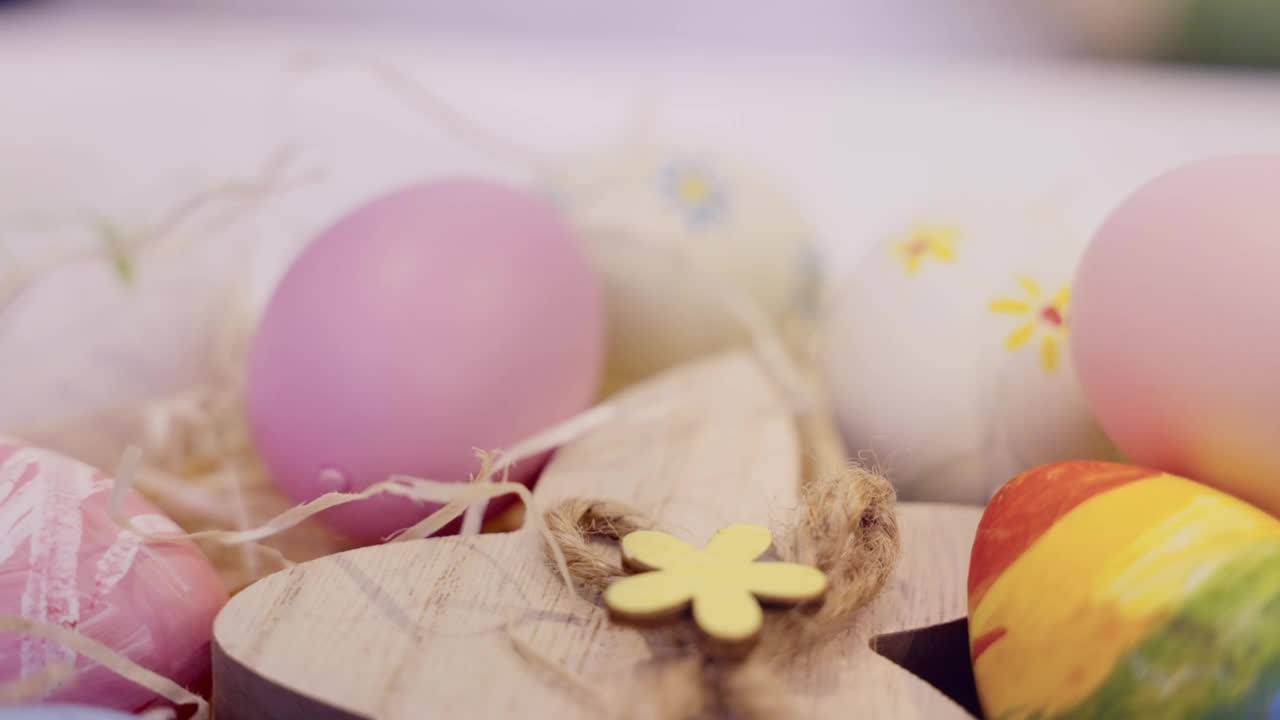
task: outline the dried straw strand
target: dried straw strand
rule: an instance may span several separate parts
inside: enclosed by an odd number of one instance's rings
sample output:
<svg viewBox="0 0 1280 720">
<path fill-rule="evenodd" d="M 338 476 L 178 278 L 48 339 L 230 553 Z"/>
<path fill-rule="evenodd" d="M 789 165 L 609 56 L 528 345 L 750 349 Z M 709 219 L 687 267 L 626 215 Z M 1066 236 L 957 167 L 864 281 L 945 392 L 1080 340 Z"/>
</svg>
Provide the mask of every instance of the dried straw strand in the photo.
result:
<svg viewBox="0 0 1280 720">
<path fill-rule="evenodd" d="M 28 634 L 56 642 L 100 664 L 121 676 L 153 692 L 178 706 L 193 705 L 197 708 L 190 720 L 209 720 L 210 714 L 209 704 L 201 697 L 181 687 L 174 682 L 134 662 L 125 656 L 83 634 L 61 626 L 42 623 L 15 616 L 0 616 L 0 631 Z"/>
<path fill-rule="evenodd" d="M 0 704 L 31 702 L 44 698 L 73 678 L 75 673 L 74 664 L 69 662 L 59 662 L 45 666 L 30 676 L 0 686 Z"/>
</svg>

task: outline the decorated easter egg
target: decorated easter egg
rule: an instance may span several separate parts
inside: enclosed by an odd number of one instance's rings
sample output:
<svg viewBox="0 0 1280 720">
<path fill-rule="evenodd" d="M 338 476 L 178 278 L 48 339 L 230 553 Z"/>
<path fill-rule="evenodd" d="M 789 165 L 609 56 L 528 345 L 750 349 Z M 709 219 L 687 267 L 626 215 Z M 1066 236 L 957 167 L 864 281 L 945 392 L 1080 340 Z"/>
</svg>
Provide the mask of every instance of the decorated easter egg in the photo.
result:
<svg viewBox="0 0 1280 720">
<path fill-rule="evenodd" d="M 1271 218 L 1274 213 L 1271 188 L 1280 182 L 1280 155 L 1224 157 L 1190 164 L 1151 181 L 1122 203 L 1102 225 L 1082 261 L 1076 279 L 1074 358 L 1085 393 L 1104 428 L 1130 460 L 1207 482 L 1275 513 L 1280 513 L 1280 381 L 1280 324 L 1275 313 L 1280 297 L 1274 271 L 1280 267 L 1280 247 Z"/>
<path fill-rule="evenodd" d="M 113 482 L 86 464 L 14 440 L 0 438 L 0 614 L 21 616 L 30 620 L 74 630 L 183 686 L 196 686 L 208 678 L 212 621 L 228 596 L 219 578 L 203 554 L 190 541 L 150 542 L 116 524 L 108 514 Z M 52 664 L 75 663 L 74 678 L 44 699 L 52 702 L 87 702 L 124 710 L 137 710 L 156 698 L 154 694 L 58 643 L 30 636 L 0 633 L 0 684 L 24 679 Z M 180 528 L 131 490 L 123 498 L 122 511 L 138 526 L 152 533 L 182 533 Z"/>
<path fill-rule="evenodd" d="M 881 466 L 905 499 L 982 504 L 1006 478 L 1047 461 L 1111 455 L 1111 449 L 1084 402 L 1067 352 L 1073 319 L 1070 280 L 1083 241 L 1055 216 L 1034 209 L 1018 210 L 1010 204 L 999 211 L 985 211 L 981 204 L 928 214 L 896 230 L 872 250 L 837 290 L 825 321 L 825 364 L 834 407 L 850 453 Z"/>
<path fill-rule="evenodd" d="M 1201 484 L 1153 470 L 1107 462 L 1073 461 L 1039 467 L 1010 480 L 993 498 L 980 523 L 973 547 L 968 582 L 969 627 L 974 673 L 986 718 L 1274 718 L 1280 691 L 1280 521 L 1258 509 Z"/>
<path fill-rule="evenodd" d="M 169 242 L 127 254 L 112 254 L 106 249 L 144 236 L 145 230 L 123 221 L 93 220 L 74 212 L 71 220 L 25 227 L 14 222 L 0 199 L 0 242 L 17 257 L 0 261 L 0 376 L 22 380 L 7 382 L 0 408 L 0 427 L 40 444 L 107 467 L 117 461 L 126 447 L 136 442 L 146 406 L 193 386 L 214 371 L 219 326 L 226 313 L 226 277 L 243 273 L 246 238 L 233 232 L 219 234 L 213 242 L 196 233 L 181 236 L 190 243 Z M 60 198 L 70 205 L 85 205 L 85 198 Z M 20 273 L 26 268 L 46 268 L 31 277 Z M 58 265 L 57 258 L 80 258 Z"/>
<path fill-rule="evenodd" d="M 0 720 L 132 720 L 135 716 L 94 707 L 77 705 L 32 705 L 20 707 L 0 708 Z"/>
<path fill-rule="evenodd" d="M 477 180 L 448 180 L 408 186 L 382 196 L 346 215 L 309 245 L 287 271 L 266 307 L 248 362 L 248 408 L 255 442 L 280 489 L 302 502 L 332 491 L 357 491 L 398 474 L 462 483 L 479 468 L 475 449 L 501 449 L 588 408 L 597 388 L 604 356 L 603 302 L 589 261 L 552 205 L 524 192 Z M 329 511 L 321 518 L 360 541 L 374 542 L 425 517 L 437 507 L 379 495 Z M 540 461 L 517 463 L 509 477 L 515 482 L 532 483 Z"/>
<path fill-rule="evenodd" d="M 750 335 L 732 307 L 746 304 L 786 332 L 811 318 L 820 289 L 819 267 L 809 227 L 799 211 L 784 194 L 753 171 L 714 155 L 663 149 L 644 142 L 632 142 L 599 156 L 562 165 L 550 179 L 551 189 L 575 229 L 585 238 L 605 290 L 608 320 L 608 354 L 605 390 L 612 391 L 701 354 L 746 342 Z"/>
</svg>

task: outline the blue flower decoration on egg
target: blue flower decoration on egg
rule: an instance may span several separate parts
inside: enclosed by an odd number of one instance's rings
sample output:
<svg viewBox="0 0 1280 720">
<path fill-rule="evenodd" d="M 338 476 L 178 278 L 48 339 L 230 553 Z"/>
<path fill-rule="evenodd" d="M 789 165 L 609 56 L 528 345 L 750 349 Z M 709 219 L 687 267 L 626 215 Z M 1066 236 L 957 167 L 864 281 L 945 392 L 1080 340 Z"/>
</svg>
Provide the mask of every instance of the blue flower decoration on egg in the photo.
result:
<svg viewBox="0 0 1280 720">
<path fill-rule="evenodd" d="M 725 185 L 712 173 L 698 165 L 681 162 L 673 162 L 660 169 L 658 180 L 658 190 L 675 210 L 683 215 L 686 225 L 691 229 L 702 229 L 714 223 L 727 214 L 729 204 Z"/>
</svg>

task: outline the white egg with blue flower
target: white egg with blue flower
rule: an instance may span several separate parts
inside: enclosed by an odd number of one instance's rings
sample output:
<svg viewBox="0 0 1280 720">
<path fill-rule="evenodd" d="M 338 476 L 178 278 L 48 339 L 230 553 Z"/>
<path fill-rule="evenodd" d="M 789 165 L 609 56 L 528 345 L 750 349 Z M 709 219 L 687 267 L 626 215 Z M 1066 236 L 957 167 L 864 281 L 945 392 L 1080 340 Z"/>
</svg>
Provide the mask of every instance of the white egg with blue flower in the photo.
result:
<svg viewBox="0 0 1280 720">
<path fill-rule="evenodd" d="M 750 333 L 726 305 L 750 305 L 784 331 L 802 326 L 813 317 L 821 287 L 818 262 L 809 225 L 787 196 L 756 173 L 714 155 L 665 149 L 640 140 L 583 160 L 561 163 L 549 179 L 552 191 L 576 232 L 587 240 L 606 292 L 609 344 L 605 389 L 608 393 L 699 355 L 747 342 Z"/>
</svg>

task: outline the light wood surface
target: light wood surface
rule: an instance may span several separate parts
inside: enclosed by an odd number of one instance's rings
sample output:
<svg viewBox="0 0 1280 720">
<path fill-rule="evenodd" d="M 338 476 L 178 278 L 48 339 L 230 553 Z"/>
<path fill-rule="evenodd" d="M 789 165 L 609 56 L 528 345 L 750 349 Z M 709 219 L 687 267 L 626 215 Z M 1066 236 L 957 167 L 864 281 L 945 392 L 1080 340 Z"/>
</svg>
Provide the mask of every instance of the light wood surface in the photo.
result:
<svg viewBox="0 0 1280 720">
<path fill-rule="evenodd" d="M 539 538 L 519 532 L 466 538 L 452 537 L 364 548 L 312 561 L 266 578 L 234 597 L 215 623 L 215 710 L 220 720 L 289 718 L 411 720 L 427 717 L 464 718 L 598 719 L 606 715 L 549 672 L 517 654 L 504 627 L 514 620 L 516 633 L 537 651 L 643 718 L 645 699 L 636 676 L 663 650 L 641 629 L 611 623 L 604 608 L 572 597 L 545 561 Z M 618 498 L 654 516 L 662 528 L 700 546 L 720 527 L 736 522 L 784 525 L 796 500 L 800 457 L 795 425 L 778 394 L 749 354 L 729 354 L 680 368 L 626 394 L 615 419 L 557 453 L 534 493 L 544 508 L 567 496 Z M 873 637 L 964 617 L 968 552 L 980 513 L 975 509 L 907 504 L 899 507 L 905 554 L 885 593 L 843 634 L 815 651 L 787 675 L 801 717 L 949 720 L 969 715 L 929 684 L 870 649 Z"/>
</svg>

